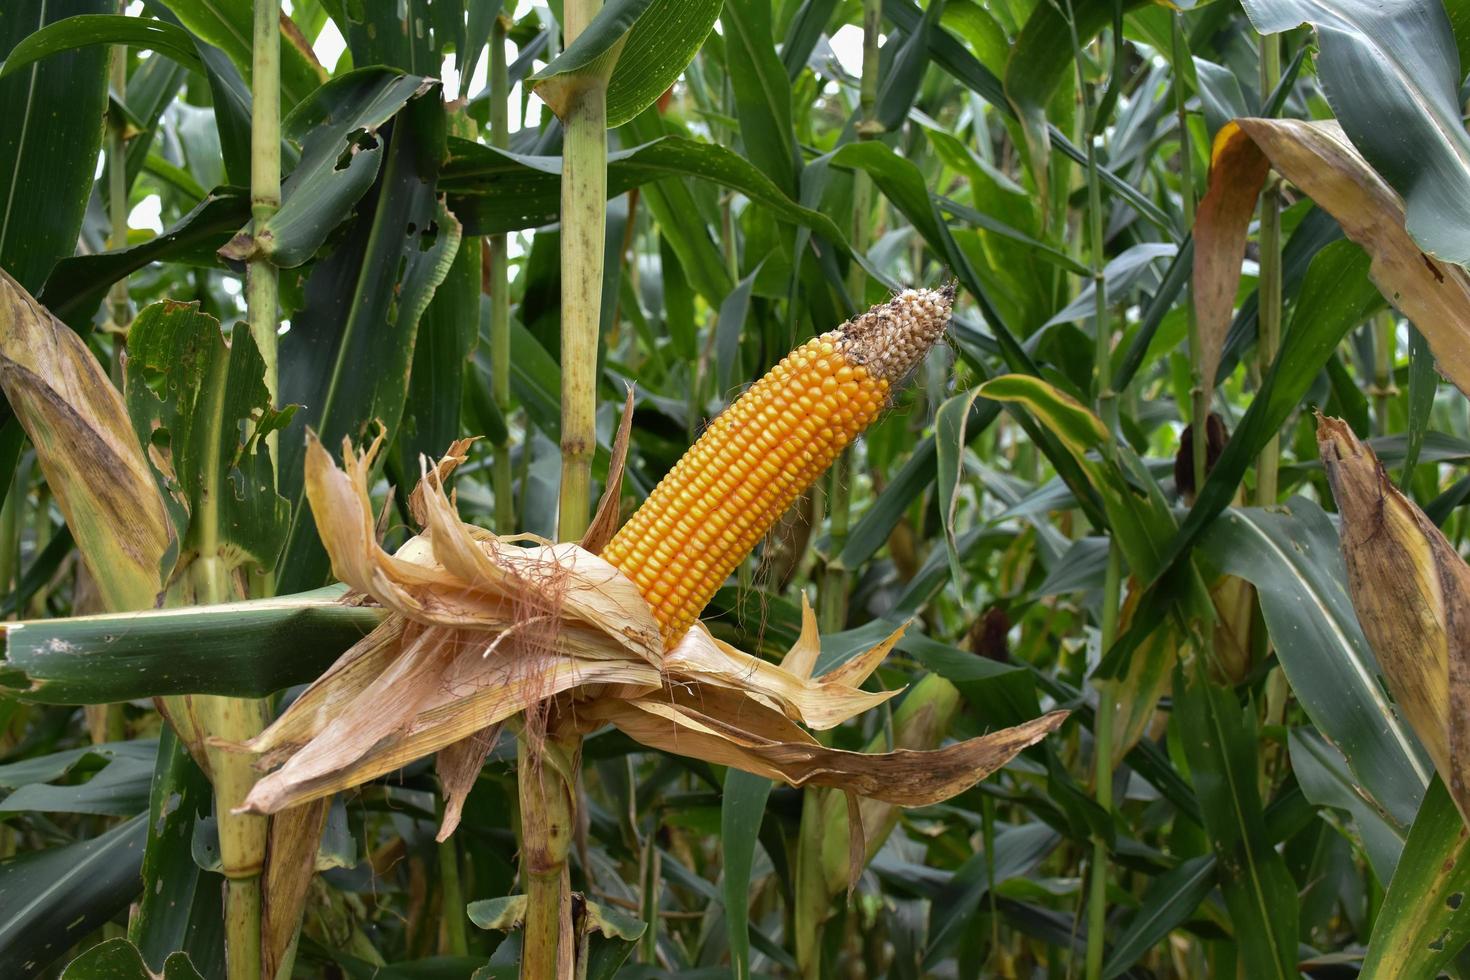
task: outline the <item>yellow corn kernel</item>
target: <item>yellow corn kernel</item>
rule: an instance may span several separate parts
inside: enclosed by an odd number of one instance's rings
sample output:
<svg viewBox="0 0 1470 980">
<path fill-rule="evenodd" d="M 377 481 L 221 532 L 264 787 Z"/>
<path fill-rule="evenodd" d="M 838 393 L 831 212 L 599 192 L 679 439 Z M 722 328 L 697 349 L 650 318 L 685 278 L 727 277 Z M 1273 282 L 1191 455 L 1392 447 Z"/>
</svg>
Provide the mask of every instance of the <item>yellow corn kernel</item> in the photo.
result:
<svg viewBox="0 0 1470 980">
<path fill-rule="evenodd" d="M 603 557 L 635 580 L 663 629 L 665 644 L 670 647 L 684 635 L 719 587 L 790 506 L 885 408 L 892 388 L 910 373 L 947 326 L 954 295 L 953 286 L 938 290 L 909 290 L 795 349 L 716 418 L 603 550 Z"/>
</svg>

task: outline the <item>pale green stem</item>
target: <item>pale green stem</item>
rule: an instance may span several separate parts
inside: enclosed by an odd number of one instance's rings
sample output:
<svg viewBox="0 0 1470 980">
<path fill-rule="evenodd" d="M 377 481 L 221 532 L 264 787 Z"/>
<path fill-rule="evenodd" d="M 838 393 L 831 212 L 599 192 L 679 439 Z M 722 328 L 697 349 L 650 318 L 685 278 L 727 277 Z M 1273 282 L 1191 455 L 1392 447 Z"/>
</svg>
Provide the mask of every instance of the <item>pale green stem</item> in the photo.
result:
<svg viewBox="0 0 1470 980">
<path fill-rule="evenodd" d="M 1086 141 L 1086 176 L 1088 195 L 1088 229 L 1089 261 L 1094 292 L 1095 346 L 1094 396 L 1097 403 L 1099 416 L 1111 427 L 1116 427 L 1116 398 L 1111 386 L 1111 326 L 1108 315 L 1108 300 L 1105 277 L 1104 226 L 1095 133 L 1097 108 L 1093 96 L 1087 89 L 1084 65 L 1084 50 L 1077 36 L 1071 0 L 1067 1 L 1067 14 L 1073 45 L 1077 89 L 1083 96 L 1082 138 Z"/>
<path fill-rule="evenodd" d="M 651 834 L 642 850 L 640 864 L 640 916 L 645 924 L 645 931 L 638 941 L 637 962 L 651 965 L 657 962 L 657 949 L 661 871 L 661 855 L 657 845 L 656 834 Z"/>
<path fill-rule="evenodd" d="M 124 137 L 124 122 L 119 118 L 115 125 L 109 126 L 108 144 L 109 214 L 111 228 L 110 245 L 113 250 L 125 248 L 127 243 L 128 194 L 126 172 L 126 141 Z M 121 333 L 126 331 L 132 320 L 127 280 L 124 275 L 109 290 L 110 315 L 113 329 Z M 126 87 L 127 49 L 124 45 L 114 46 L 111 67 L 111 87 L 119 99 L 124 98 Z"/>
<path fill-rule="evenodd" d="M 465 903 L 459 864 L 459 850 L 456 838 L 452 836 L 437 845 L 440 872 L 442 933 L 440 955 L 460 957 L 468 955 Z"/>
<path fill-rule="evenodd" d="M 562 120 L 564 129 L 561 189 L 561 450 L 562 462 L 558 524 L 558 538 L 568 542 L 582 537 L 591 517 L 591 461 L 595 448 L 596 373 L 604 260 L 607 143 L 606 75 L 591 79 L 569 98 Z M 550 980 L 570 974 L 575 956 L 568 857 L 576 814 L 575 788 L 580 757 L 580 736 L 555 744 L 549 735 L 534 756 L 527 746 L 528 735 L 522 733 L 518 774 L 522 854 L 528 903 L 524 928 L 521 975 L 528 980 Z M 601 9 L 601 0 L 566 0 L 563 7 L 563 33 L 569 46 Z"/>
<path fill-rule="evenodd" d="M 1108 314 L 1101 196 L 1096 144 L 1096 100 L 1085 84 L 1084 52 L 1076 33 L 1075 20 L 1070 17 L 1078 91 L 1083 93 L 1083 136 L 1086 141 L 1089 259 L 1094 289 L 1095 357 L 1094 392 L 1099 416 L 1109 428 L 1116 428 L 1116 398 L 1111 379 L 1111 325 Z M 1109 861 L 1107 841 L 1094 836 L 1091 867 L 1086 950 L 1086 974 L 1089 980 L 1100 980 L 1105 946 L 1106 901 Z M 1094 744 L 1097 802 L 1106 812 L 1111 810 L 1113 700 L 1110 690 L 1102 690 L 1094 726 Z M 1115 539 L 1110 542 L 1109 559 L 1102 602 L 1100 633 L 1100 655 L 1110 647 L 1116 634 L 1120 587 L 1121 556 Z"/>
<path fill-rule="evenodd" d="M 269 235 L 261 230 L 280 208 L 281 197 L 280 116 L 280 0 L 255 0 L 252 57 L 251 193 L 253 225 L 258 242 Z M 272 407 L 278 403 L 279 272 L 268 255 L 260 251 L 248 262 L 246 288 L 248 326 L 264 363 L 263 377 Z M 275 569 L 261 567 L 250 577 L 249 592 L 257 598 L 274 595 Z M 279 432 L 270 432 L 265 441 L 272 459 L 279 462 Z"/>
<path fill-rule="evenodd" d="M 214 793 L 222 870 L 227 882 L 225 905 L 227 978 L 236 980 L 262 976 L 261 881 L 267 846 L 268 821 L 266 817 L 233 812 L 242 804 L 258 777 L 249 754 L 215 748 L 211 742 L 239 744 L 259 734 L 270 720 L 268 702 L 263 699 L 241 699 L 218 696 L 199 696 L 188 699 L 205 739 L 205 752 Z M 198 506 L 191 519 L 191 537 L 183 546 L 194 554 L 186 577 L 177 582 L 169 598 L 171 604 L 214 605 L 240 598 L 221 554 L 219 505 L 225 488 L 214 483 L 213 468 L 206 468 Z M 199 407 L 199 417 L 219 423 L 223 416 L 224 387 L 218 385 Z"/>
<path fill-rule="evenodd" d="M 49 515 L 50 505 L 50 495 L 46 486 L 38 488 L 37 505 L 34 511 L 33 526 L 33 545 L 35 554 L 40 555 L 52 539 L 52 527 Z M 28 604 L 28 618 L 44 618 L 49 588 L 44 584 L 35 590 Z M 16 615 L 20 619 L 23 611 L 17 607 Z"/>
<path fill-rule="evenodd" d="M 1199 332 L 1191 282 L 1186 283 L 1184 305 L 1187 321 L 1190 350 L 1192 386 L 1191 390 L 1192 462 L 1195 493 L 1202 487 L 1206 477 L 1208 441 L 1208 415 L 1212 392 L 1204 376 L 1201 338 Z M 1192 229 L 1195 221 L 1196 202 L 1194 198 L 1193 149 L 1188 123 L 1184 73 L 1179 67 L 1189 55 L 1186 46 L 1182 15 L 1176 11 L 1171 17 L 1173 57 L 1176 68 L 1173 89 L 1180 144 L 1179 157 L 1181 196 L 1186 228 Z"/>
<path fill-rule="evenodd" d="M 844 627 L 847 619 L 848 573 L 837 561 L 850 526 L 853 449 L 847 448 L 832 466 L 827 507 L 829 514 L 830 562 L 820 581 L 818 603 L 821 630 L 835 633 Z M 858 140 L 871 139 L 882 131 L 875 118 L 879 76 L 879 46 L 882 10 L 881 0 L 863 0 L 863 57 L 859 99 L 860 119 L 857 128 Z M 854 172 L 851 246 L 855 255 L 865 255 L 871 239 L 871 225 L 874 197 L 872 181 L 867 172 L 860 169 Z M 865 272 L 855 259 L 851 264 L 848 279 L 848 290 L 858 310 L 864 309 Z"/>
<path fill-rule="evenodd" d="M 21 516 L 24 510 L 26 489 L 21 476 L 29 471 L 28 467 L 18 465 L 13 473 L 10 486 L 0 510 L 0 598 L 9 596 L 16 584 L 19 566 L 19 547 L 21 527 Z"/>
<path fill-rule="evenodd" d="M 1375 365 L 1373 394 L 1375 405 L 1375 435 L 1386 435 L 1389 430 L 1389 410 L 1392 399 L 1396 393 L 1393 370 L 1396 351 L 1396 320 L 1392 310 L 1387 310 L 1379 314 L 1373 321 L 1375 344 Z"/>
<path fill-rule="evenodd" d="M 267 848 L 268 822 L 265 817 L 235 813 L 258 777 L 248 755 L 206 748 L 214 793 L 222 868 L 227 881 L 225 903 L 226 969 L 229 980 L 255 980 L 262 975 L 262 876 Z M 279 0 L 255 0 L 253 30 L 251 172 L 252 219 L 257 230 L 280 208 Z M 264 380 L 273 405 L 277 390 L 278 279 L 276 269 L 267 256 L 259 253 L 249 261 L 246 286 L 247 322 L 265 365 Z M 191 574 L 195 604 L 213 604 L 239 598 L 220 559 L 218 501 L 221 488 L 209 488 L 200 498 L 206 502 L 190 523 L 201 530 Z M 268 701 L 208 696 L 191 699 L 205 737 L 227 743 L 241 743 L 257 735 L 270 720 Z M 252 591 L 265 595 L 273 591 L 273 577 L 267 569 L 252 584 Z M 204 418 L 220 419 L 222 405 L 210 405 Z M 267 437 L 272 456 L 279 459 L 276 434 Z"/>
<path fill-rule="evenodd" d="M 1276 181 L 1269 179 L 1260 201 L 1259 246 L 1259 269 L 1258 363 L 1261 376 L 1265 377 L 1280 348 L 1282 317 L 1282 275 L 1280 197 Z M 1279 452 L 1279 435 L 1273 435 L 1258 458 L 1256 503 L 1260 505 L 1275 504 L 1278 492 Z M 1263 34 L 1260 39 L 1260 86 L 1263 96 L 1276 88 L 1281 76 L 1279 37 Z"/>
<path fill-rule="evenodd" d="M 570 97 L 565 116 L 561 192 L 561 365 L 562 369 L 561 428 L 562 469 L 559 504 L 558 539 L 565 541 L 578 540 L 589 523 L 591 502 L 591 464 L 595 446 L 596 367 L 604 261 L 607 138 L 606 85 L 590 78 L 584 87 Z M 602 0 L 567 0 L 564 6 L 564 31 L 567 45 L 574 41 L 599 10 Z"/>
<path fill-rule="evenodd" d="M 548 736 L 538 755 L 527 744 L 529 735 L 523 731 L 518 740 L 518 762 L 517 775 L 521 821 L 521 850 L 527 906 L 523 932 L 521 976 L 524 980 L 552 980 L 572 974 L 574 951 L 568 859 L 575 823 L 574 794 L 569 780 L 575 779 L 580 753 L 580 737 L 559 745 Z"/>
<path fill-rule="evenodd" d="M 254 8 L 251 157 L 251 188 L 252 216 L 257 229 L 275 215 L 281 204 L 279 0 L 256 0 Z M 277 392 L 277 345 L 279 292 L 278 271 L 267 255 L 258 254 L 250 260 L 247 276 L 247 305 L 250 330 L 266 366 L 265 380 L 273 405 Z"/>
<path fill-rule="evenodd" d="M 489 235 L 491 374 L 492 397 L 508 430 L 503 443 L 495 447 L 492 473 L 494 496 L 496 531 L 502 534 L 515 533 L 516 527 L 511 451 L 508 425 L 511 409 L 509 291 L 507 234 Z M 509 146 L 508 110 L 509 90 L 505 50 L 507 27 L 505 18 L 499 17 L 492 29 L 489 68 L 490 100 L 489 120 L 491 145 L 500 148 Z"/>
<path fill-rule="evenodd" d="M 1090 980 L 1099 980 L 1102 974 L 1107 907 L 1108 845 L 1100 835 L 1093 838 L 1093 852 L 1089 893 L 1086 977 Z M 1103 812 L 1110 814 L 1112 807 L 1113 760 L 1113 729 L 1115 721 L 1116 695 L 1113 684 L 1109 682 L 1100 687 L 1098 707 L 1094 725 L 1095 800 Z M 1121 551 L 1114 541 L 1110 546 L 1105 580 L 1100 635 L 1100 655 L 1106 654 L 1116 638 L 1121 584 Z"/>
</svg>

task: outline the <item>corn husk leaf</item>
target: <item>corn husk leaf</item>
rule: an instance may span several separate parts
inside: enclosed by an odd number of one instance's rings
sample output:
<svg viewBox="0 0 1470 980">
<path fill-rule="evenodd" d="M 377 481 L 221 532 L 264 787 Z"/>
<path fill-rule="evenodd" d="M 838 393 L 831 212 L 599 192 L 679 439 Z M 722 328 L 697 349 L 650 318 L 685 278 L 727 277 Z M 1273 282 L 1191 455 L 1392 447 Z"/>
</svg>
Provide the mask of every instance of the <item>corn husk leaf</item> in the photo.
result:
<svg viewBox="0 0 1470 980">
<path fill-rule="evenodd" d="M 428 531 L 391 556 L 378 547 L 366 481 L 382 443 L 381 436 L 360 456 L 344 440 L 343 469 L 338 469 L 315 437 L 308 438 L 306 490 L 336 576 L 356 590 L 371 595 L 388 608 L 416 622 L 455 628 L 505 630 L 528 619 L 519 604 L 536 603 L 555 579 L 556 609 L 542 609 L 538 614 L 558 617 L 557 643 L 570 655 L 598 657 L 607 645 L 597 637 L 615 635 L 626 649 L 652 665 L 660 661 L 661 639 L 655 620 L 635 585 L 605 561 L 571 544 L 542 544 L 523 549 L 514 538 L 501 539 L 459 522 L 439 483 L 422 498 Z"/>
<path fill-rule="evenodd" d="M 489 753 L 495 747 L 503 725 L 491 725 L 487 730 L 446 746 L 436 754 L 436 773 L 440 780 L 444 798 L 444 810 L 436 840 L 443 843 L 456 829 L 462 816 L 463 805 L 479 774 Z"/>
<path fill-rule="evenodd" d="M 696 624 L 665 657 L 665 670 L 710 686 L 721 686 L 740 691 L 784 713 L 789 718 L 817 730 L 827 730 L 896 696 L 903 689 L 875 692 L 861 691 L 856 685 L 867 677 L 902 635 L 902 628 L 856 659 L 860 662 L 856 670 L 810 680 L 742 651 L 712 636 L 702 624 Z M 815 637 L 814 619 L 808 606 L 803 616 Z M 804 644 L 799 637 L 795 650 Z"/>
<path fill-rule="evenodd" d="M 1159 700 L 1171 687 L 1173 671 L 1181 652 L 1181 639 L 1173 624 L 1166 621 L 1158 625 L 1138 646 L 1130 660 L 1125 675 L 1096 682 L 1100 697 L 1113 699 L 1113 765 L 1118 765 L 1137 744 L 1156 717 Z M 1122 609 L 1121 632 L 1133 627 L 1145 590 L 1131 587 Z"/>
<path fill-rule="evenodd" d="M 859 689 L 899 638 L 900 630 L 835 671 L 813 678 L 819 640 L 809 607 L 802 636 L 779 667 L 718 641 L 700 624 L 666 652 L 650 608 L 623 572 L 577 545 L 500 538 L 459 521 L 436 466 L 428 469 L 417 493 L 427 529 L 391 556 L 376 541 L 366 487 L 376 443 L 362 456 L 345 447 L 341 470 L 314 439 L 308 445 L 307 487 L 325 546 L 340 577 L 394 612 L 347 653 L 260 736 L 246 745 L 271 772 L 257 783 L 244 808 L 269 813 L 362 783 L 429 753 L 449 749 L 439 763 L 449 795 L 462 803 L 485 748 L 464 741 L 516 716 L 525 716 L 522 738 L 561 738 L 611 722 L 644 744 L 801 785 L 828 786 L 905 807 L 937 802 L 968 788 L 1061 724 L 1065 711 L 937 750 L 864 754 L 826 748 L 803 727 L 829 728 L 897 694 Z M 453 799 L 441 835 L 452 830 L 459 809 Z M 852 853 L 863 856 L 861 834 Z"/>
<path fill-rule="evenodd" d="M 1347 568 L 1349 591 L 1357 615 L 1397 704 L 1424 745 L 1462 814 L 1470 818 L 1470 789 L 1465 780 L 1465 760 L 1470 759 L 1470 643 L 1470 568 L 1429 518 L 1393 485 L 1372 450 L 1363 444 L 1343 421 L 1318 415 L 1318 445 L 1341 517 L 1341 546 Z"/>
<path fill-rule="evenodd" d="M 744 713 L 734 717 L 708 702 L 696 706 L 649 698 L 625 700 L 602 699 L 585 709 L 589 716 L 608 721 L 645 745 L 740 769 L 797 786 L 810 785 L 834 787 L 904 807 L 923 806 L 949 799 L 996 771 L 1019 752 L 1054 731 L 1067 718 L 1067 711 L 1056 711 L 1017 726 L 931 751 L 897 750 L 881 753 L 864 753 L 828 748 L 811 739 L 774 740 L 749 730 L 756 727 Z"/>
<path fill-rule="evenodd" d="M 859 871 L 874 857 L 888 839 L 899 819 L 899 807 L 872 798 L 857 801 L 857 817 L 854 821 L 852 800 L 839 800 L 836 794 L 826 794 L 821 806 L 820 824 L 822 832 L 818 841 L 812 842 L 820 852 L 821 876 L 825 883 L 824 901 L 852 887 L 854 864 Z M 941 744 L 959 708 L 960 694 L 951 682 L 936 674 L 930 674 L 917 683 L 893 713 L 893 747 L 914 750 L 933 749 Z M 869 741 L 866 750 L 875 753 L 883 748 L 887 735 L 880 733 Z M 855 862 L 852 852 L 857 847 L 863 848 Z"/>
</svg>

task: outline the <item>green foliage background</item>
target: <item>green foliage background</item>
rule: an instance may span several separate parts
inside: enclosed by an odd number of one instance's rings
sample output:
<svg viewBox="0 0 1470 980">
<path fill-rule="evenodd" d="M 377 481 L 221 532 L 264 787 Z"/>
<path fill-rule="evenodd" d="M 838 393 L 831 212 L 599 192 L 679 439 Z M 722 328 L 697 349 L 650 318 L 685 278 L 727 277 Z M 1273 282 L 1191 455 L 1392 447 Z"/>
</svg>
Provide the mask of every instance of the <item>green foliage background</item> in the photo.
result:
<svg viewBox="0 0 1470 980">
<path fill-rule="evenodd" d="M 541 100 L 625 37 L 611 80 L 594 480 L 602 480 L 627 382 L 637 394 L 623 511 L 630 512 L 711 418 L 793 346 L 907 285 L 959 284 L 952 332 L 839 471 L 790 514 L 704 615 L 717 635 L 776 658 L 796 639 L 802 590 L 825 604 L 822 670 L 914 621 L 875 682 L 910 692 L 831 736 L 844 749 L 962 738 L 1070 707 L 1065 728 L 952 802 L 899 813 L 849 896 L 814 884 L 842 799 L 651 751 L 610 730 L 587 738 L 573 883 L 608 915 L 585 960 L 589 976 L 1202 977 L 1465 975 L 1470 931 L 1460 817 L 1384 686 L 1352 607 L 1314 434 L 1313 411 L 1344 417 L 1456 546 L 1465 543 L 1470 417 L 1463 394 L 1435 374 L 1434 349 L 1374 286 L 1368 257 L 1312 199 L 1272 177 L 1253 225 L 1214 388 L 1199 391 L 1193 233 L 1217 134 L 1238 116 L 1332 120 L 1400 198 L 1424 261 L 1470 261 L 1470 142 L 1462 118 L 1470 8 L 1460 0 L 1219 0 L 1170 6 L 1126 0 L 869 0 L 882 38 L 866 102 L 853 63 L 866 6 L 854 0 L 619 0 L 561 59 L 560 2 L 294 0 L 281 24 L 282 206 L 250 236 L 251 5 L 182 0 L 9 0 L 0 19 L 0 267 L 79 337 L 122 390 L 139 440 L 172 459 L 158 481 L 178 533 L 157 584 L 216 548 L 247 594 L 290 600 L 209 610 L 191 590 L 142 632 L 73 617 L 102 610 L 53 486 L 9 406 L 0 426 L 0 592 L 11 629 L 0 665 L 0 976 L 224 977 L 220 862 L 210 786 L 156 709 L 155 697 L 289 698 L 378 621 L 374 609 L 340 605 L 301 487 L 306 427 L 332 446 L 386 431 L 390 445 L 374 491 L 390 545 L 405 540 L 419 460 L 464 434 L 485 435 L 454 483 L 466 520 L 552 536 L 560 461 L 560 124 Z M 502 934 L 517 885 L 515 744 L 508 736 L 490 754 L 454 839 L 433 841 L 442 795 L 429 759 L 332 801 L 294 960 L 298 977 L 511 976 L 518 939 Z M 279 266 L 282 320 L 275 406 L 244 316 L 244 262 Z M 1230 434 L 1196 500 L 1188 426 L 1204 405 Z M 219 529 L 191 522 L 212 488 L 232 488 Z M 497 66 L 505 70 L 508 130 L 494 129 Z M 497 349 L 496 296 L 510 312 Z"/>
</svg>

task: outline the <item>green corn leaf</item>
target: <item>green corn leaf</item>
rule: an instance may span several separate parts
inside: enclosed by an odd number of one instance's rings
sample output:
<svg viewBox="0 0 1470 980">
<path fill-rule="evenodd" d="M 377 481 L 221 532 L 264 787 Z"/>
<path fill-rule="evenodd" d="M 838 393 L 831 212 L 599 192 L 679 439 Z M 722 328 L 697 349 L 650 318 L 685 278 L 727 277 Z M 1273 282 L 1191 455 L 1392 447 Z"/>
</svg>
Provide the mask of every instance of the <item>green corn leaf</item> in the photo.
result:
<svg viewBox="0 0 1470 980">
<path fill-rule="evenodd" d="M 47 966 L 87 934 L 127 906 L 143 885 L 139 873 L 146 833 L 146 816 L 141 814 L 90 839 L 23 854 L 0 861 L 0 959 L 0 973 L 9 976 L 30 976 Z"/>
<path fill-rule="evenodd" d="M 1257 785 L 1258 773 L 1254 707 L 1242 708 L 1231 691 L 1197 681 L 1187 684 L 1182 671 L 1176 672 L 1173 721 L 1181 735 L 1204 822 L 1217 862 L 1217 872 L 1245 972 L 1253 977 L 1297 978 L 1297 889 L 1281 856 L 1271 846 Z"/>
<path fill-rule="evenodd" d="M 252 5 L 244 3 L 223 3 L 216 0 L 157 0 L 176 17 L 192 36 L 222 51 L 249 85 L 252 72 Z M 283 109 L 290 109 L 309 94 L 325 80 L 325 73 L 308 49 L 303 49 L 292 32 L 282 31 L 280 49 L 281 97 Z"/>
<path fill-rule="evenodd" d="M 71 962 L 61 975 L 64 980 L 204 980 L 186 952 L 178 951 L 167 956 L 158 971 L 152 970 L 139 949 L 126 939 L 115 938 L 106 940 L 87 950 Z"/>
<path fill-rule="evenodd" d="M 1375 660 L 1344 587 L 1347 576 L 1335 527 L 1317 504 L 1295 496 L 1280 508 L 1232 508 L 1214 522 L 1198 544 L 1200 556 L 1220 572 L 1242 578 L 1255 585 L 1266 625 L 1297 700 L 1319 730 L 1343 755 L 1359 786 L 1358 794 L 1401 834 L 1406 832 L 1433 768 L 1423 756 L 1413 732 L 1387 699 Z"/>
<path fill-rule="evenodd" d="M 0 119 L 11 121 L 0 134 L 0 267 L 31 292 L 39 290 L 53 264 L 74 253 L 92 185 L 103 133 L 100 122 L 107 106 L 107 49 L 89 46 L 54 56 L 0 80 Z M 6 55 L 36 32 L 61 21 L 68 13 L 99 15 L 113 6 L 104 0 L 84 0 L 62 4 L 40 0 L 13 0 L 0 6 L 0 55 Z M 18 121 L 30 118 L 46 119 L 45 142 L 28 134 Z"/>
<path fill-rule="evenodd" d="M 618 127 L 648 107 L 674 83 L 703 43 L 719 14 L 722 0 L 611 0 L 556 60 L 532 78 L 533 90 L 560 116 L 565 114 L 572 94 L 585 85 L 606 85 L 607 126 Z"/>
<path fill-rule="evenodd" d="M 191 844 L 195 822 L 208 814 L 211 797 L 209 782 L 170 727 L 165 727 L 159 737 L 148 815 L 148 833 L 142 868 L 143 890 L 136 915 L 130 920 L 128 938 L 135 943 L 142 958 L 153 970 L 164 969 L 174 951 L 187 948 L 196 892 L 214 886 L 194 861 Z"/>
<path fill-rule="evenodd" d="M 1465 900 L 1470 889 L 1470 856 L 1464 824 L 1457 807 L 1438 776 L 1432 778 L 1410 832 L 1374 927 L 1360 975 L 1368 980 L 1437 975 L 1470 940 L 1470 907 Z"/>
<path fill-rule="evenodd" d="M 13 74 L 44 58 L 82 48 L 97 46 L 122 45 L 147 49 L 170 58 L 181 66 L 202 74 L 203 67 L 188 32 L 172 24 L 145 18 L 113 14 L 82 14 L 52 23 L 30 35 L 12 49 L 0 66 L 0 79 Z"/>
<path fill-rule="evenodd" d="M 749 895 L 752 883 L 751 873 L 757 840 L 773 783 L 768 779 L 731 768 L 726 774 L 721 807 L 721 838 L 724 850 L 723 895 L 733 971 L 738 980 L 745 980 L 750 976 Z"/>
<path fill-rule="evenodd" d="M 383 619 L 382 609 L 340 605 L 341 586 L 307 594 L 216 605 L 33 621 L 4 633 L 4 655 L 0 662 L 0 688 L 44 704 L 97 704 L 175 694 L 218 694 L 239 697 L 259 697 L 314 678 Z"/>
<path fill-rule="evenodd" d="M 444 154 L 446 118 L 437 84 L 398 111 L 377 181 L 367 197 L 373 206 L 362 207 L 331 254 L 316 261 L 305 283 L 305 301 L 280 344 L 280 402 L 303 405 L 281 436 L 280 486 L 288 499 L 294 497 L 291 527 L 280 564 L 279 590 L 287 592 L 320 587 L 329 577 L 329 563 L 301 491 L 306 425 L 314 427 L 325 445 L 337 447 L 344 437 L 365 444 L 383 427 L 390 437 L 396 436 L 406 397 L 419 321 L 438 286 L 448 274 L 461 239 L 461 226 L 437 192 L 436 177 Z"/>
</svg>

